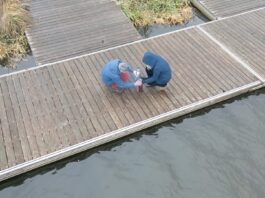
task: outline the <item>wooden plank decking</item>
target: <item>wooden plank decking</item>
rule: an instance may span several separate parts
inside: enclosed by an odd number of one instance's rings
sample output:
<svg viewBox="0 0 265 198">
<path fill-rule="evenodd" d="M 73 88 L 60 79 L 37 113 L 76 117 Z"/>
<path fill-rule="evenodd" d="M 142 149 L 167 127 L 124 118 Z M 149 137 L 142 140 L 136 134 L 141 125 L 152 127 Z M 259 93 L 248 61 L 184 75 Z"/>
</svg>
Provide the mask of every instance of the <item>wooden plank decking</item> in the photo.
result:
<svg viewBox="0 0 265 198">
<path fill-rule="evenodd" d="M 228 48 L 245 62 L 256 72 L 265 80 L 265 65 L 264 67 L 265 59 L 264 53 L 265 47 L 265 8 L 248 14 L 230 18 L 227 20 L 222 20 L 215 23 L 202 26 L 202 28 L 212 35 L 220 42 Z"/>
<path fill-rule="evenodd" d="M 39 65 L 53 62 L 81 55 L 130 42 L 140 39 L 140 36 L 129 20 L 115 3 L 110 0 L 33 0 L 30 4 L 30 11 L 33 21 L 33 25 L 28 31 L 27 35 L 36 61 Z"/>
<path fill-rule="evenodd" d="M 176 32 L 132 43 L 80 57 L 1 77 L 0 83 L 0 181 L 35 168 L 132 133 L 207 106 L 264 85 L 264 58 L 261 54 L 264 50 L 264 10 L 260 10 L 240 16 L 227 18 L 222 20 Z M 102 66 L 112 58 L 119 58 L 134 66 L 143 67 L 141 61 L 143 54 L 147 49 L 159 54 L 168 59 L 173 71 L 173 78 L 165 91 L 158 91 L 153 88 L 145 88 L 143 93 L 139 93 L 134 90 L 128 90 L 122 95 L 110 92 L 100 81 L 100 72 Z"/>
<path fill-rule="evenodd" d="M 195 3 L 194 4 L 198 5 L 199 9 L 204 9 L 201 11 L 205 12 L 209 12 L 209 15 L 214 17 L 215 18 L 222 18 L 235 15 L 241 13 L 252 10 L 260 8 L 265 7 L 265 1 L 263 0 L 190 0 Z"/>
</svg>

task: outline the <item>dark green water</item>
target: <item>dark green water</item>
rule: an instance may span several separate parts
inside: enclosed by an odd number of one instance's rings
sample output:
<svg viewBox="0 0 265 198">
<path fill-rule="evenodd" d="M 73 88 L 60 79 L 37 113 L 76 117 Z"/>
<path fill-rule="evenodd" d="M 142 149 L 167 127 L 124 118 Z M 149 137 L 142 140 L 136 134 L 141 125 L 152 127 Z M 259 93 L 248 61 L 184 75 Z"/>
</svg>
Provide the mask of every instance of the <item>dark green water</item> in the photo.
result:
<svg viewBox="0 0 265 198">
<path fill-rule="evenodd" d="M 77 156 L 16 178 L 0 184 L 0 198 L 106 198 L 217 198 L 265 198 L 265 192 L 265 89 L 231 100 L 213 107 L 165 124 L 139 133 L 111 144 Z"/>
</svg>

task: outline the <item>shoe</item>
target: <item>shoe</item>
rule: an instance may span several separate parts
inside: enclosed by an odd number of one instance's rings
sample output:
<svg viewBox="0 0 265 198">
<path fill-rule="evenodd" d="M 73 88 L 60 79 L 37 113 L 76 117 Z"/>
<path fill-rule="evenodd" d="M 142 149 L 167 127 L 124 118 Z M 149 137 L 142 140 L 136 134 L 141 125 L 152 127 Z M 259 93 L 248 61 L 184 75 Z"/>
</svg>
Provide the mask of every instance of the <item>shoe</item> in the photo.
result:
<svg viewBox="0 0 265 198">
<path fill-rule="evenodd" d="M 156 86 L 155 88 L 157 89 L 155 90 L 162 91 L 166 90 L 166 87 L 162 87 Z"/>
<path fill-rule="evenodd" d="M 123 93 L 124 93 L 124 89 L 118 89 L 120 88 L 116 89 L 110 88 L 111 92 L 120 94 Z"/>
</svg>

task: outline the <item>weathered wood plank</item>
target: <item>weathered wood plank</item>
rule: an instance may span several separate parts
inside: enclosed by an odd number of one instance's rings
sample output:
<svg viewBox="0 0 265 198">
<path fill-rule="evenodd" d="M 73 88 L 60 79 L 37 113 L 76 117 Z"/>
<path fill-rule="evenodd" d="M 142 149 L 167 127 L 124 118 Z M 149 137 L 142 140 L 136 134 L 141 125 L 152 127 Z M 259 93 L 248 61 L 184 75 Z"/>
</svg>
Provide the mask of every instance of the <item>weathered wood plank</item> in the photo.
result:
<svg viewBox="0 0 265 198">
<path fill-rule="evenodd" d="M 263 54 L 265 46 L 264 40 L 265 22 L 264 24 L 265 9 L 264 9 L 244 15 L 239 16 L 207 25 L 204 25 L 202 28 L 213 36 L 233 53 L 236 55 L 262 76 L 265 79 L 265 71 L 264 62 L 265 58 Z M 239 76 L 243 76 L 245 82 L 251 80 L 252 78 L 246 70 L 244 70 L 239 73 Z M 232 24 L 234 28 L 230 28 Z M 238 66 L 235 70 L 238 71 Z"/>
<path fill-rule="evenodd" d="M 58 67 L 58 65 L 53 65 L 55 66 L 49 67 L 48 66 L 49 76 L 56 91 L 56 92 L 58 95 L 64 110 L 64 112 L 68 119 L 69 125 L 70 125 L 75 138 L 73 139 L 72 140 L 72 141 L 77 143 L 83 141 L 82 134 L 79 124 L 78 126 L 77 118 L 75 117 L 74 116 L 72 110 L 73 112 L 73 108 L 72 106 L 73 104 L 68 102 L 69 99 L 65 94 L 61 86 L 60 80 L 60 76 L 57 75 L 54 69 L 56 67 Z"/>
<path fill-rule="evenodd" d="M 25 100 L 23 93 L 23 90 L 20 83 L 18 75 L 13 75 L 12 77 L 14 84 L 14 91 L 16 92 L 17 100 L 18 98 L 18 103 L 20 107 L 23 120 L 23 121 L 27 135 L 28 141 L 30 146 L 32 157 L 33 158 L 39 157 L 41 153 L 40 152 L 39 147 L 37 143 L 36 136 L 33 128 L 32 123 L 27 106 Z"/>
<path fill-rule="evenodd" d="M 121 112 L 124 112 L 126 115 L 127 120 L 126 122 L 130 123 L 130 124 L 134 122 L 135 117 L 133 115 L 134 109 L 133 109 L 127 96 L 123 96 L 123 94 L 118 94 L 110 91 L 110 89 L 105 87 L 101 81 L 101 79 L 99 82 L 101 86 L 105 88 L 106 95 L 110 96 L 108 97 L 108 101 L 111 96 L 114 99 L 109 102 L 115 106 L 116 107 L 118 106 L 120 107 L 116 110 L 117 114 L 121 115 Z M 101 56 L 100 54 L 97 54 L 93 57 L 91 57 L 91 62 L 97 65 L 97 73 L 94 74 L 97 75 L 99 78 L 101 70 L 107 62 L 111 60 L 105 56 Z"/>
<path fill-rule="evenodd" d="M 190 47 L 184 42 L 190 38 L 179 38 L 182 35 L 178 35 L 178 38 L 174 38 L 175 39 L 171 40 L 172 43 L 178 40 L 181 41 L 181 45 L 180 42 L 176 42 L 176 45 L 169 46 L 165 45 L 165 48 L 169 48 L 172 54 L 173 58 L 175 53 L 176 55 L 175 59 L 177 62 L 176 63 L 172 65 L 179 66 L 174 70 L 178 73 L 178 70 L 182 70 L 182 75 L 180 76 L 184 79 L 182 80 L 185 85 L 186 86 L 182 88 L 187 90 L 187 94 L 191 100 L 196 101 L 202 100 L 207 94 L 203 86 L 202 82 L 200 78 L 194 70 L 194 68 L 191 68 L 191 65 L 194 65 L 193 55 L 192 57 L 188 54 L 193 54 Z M 162 42 L 162 37 L 161 40 L 155 41 L 153 42 L 158 42 L 158 44 L 162 45 L 163 41 Z M 164 56 L 167 56 L 167 53 L 164 53 Z M 199 83 L 196 82 L 201 82 Z M 187 100 L 186 103 L 187 105 Z"/>
<path fill-rule="evenodd" d="M 47 107 L 46 100 L 41 98 L 41 96 L 40 92 L 43 92 L 37 88 L 37 83 L 38 79 L 34 79 L 33 75 L 31 73 L 36 72 L 34 71 L 28 71 L 24 76 L 24 80 L 29 91 L 29 93 L 32 97 L 32 101 L 35 108 L 36 116 L 37 118 L 38 116 L 38 122 L 40 126 L 41 131 L 40 132 L 42 135 L 47 148 L 48 148 L 47 151 L 48 153 L 54 151 L 59 147 L 60 143 L 52 122 L 52 118 L 47 111 Z M 32 81 L 36 81 L 34 85 L 31 85 Z"/>
<path fill-rule="evenodd" d="M 1 114 L 0 114 L 1 128 L 3 143 L 3 149 L 5 149 L 1 152 L 3 160 L 3 164 L 6 168 L 6 166 L 11 166 L 15 164 L 15 155 L 12 143 L 11 136 L 9 128 L 8 121 L 6 114 L 4 101 L 3 98 L 3 93 L 1 88 L 0 101 L 0 110 Z M 5 156 L 4 158 L 5 153 L 9 155 L 6 155 L 6 165 L 5 162 Z M 2 84 L 2 81 L 1 82 Z"/>
<path fill-rule="evenodd" d="M 97 129 L 99 124 L 101 126 L 103 131 L 107 131 L 114 130 L 116 127 L 112 125 L 111 125 L 112 127 L 110 129 L 107 123 L 108 121 L 111 122 L 110 116 L 105 114 L 103 115 L 106 115 L 102 117 L 106 118 L 102 120 L 102 122 L 99 121 L 97 117 L 97 114 L 94 115 L 93 111 L 89 103 L 87 102 L 92 99 L 91 94 L 89 100 L 84 93 L 83 89 L 80 85 L 79 81 L 80 80 L 75 77 L 75 73 L 78 73 L 77 67 L 80 67 L 74 64 L 74 62 L 72 62 L 72 63 L 76 69 L 75 71 L 72 71 L 69 64 L 64 68 L 67 70 L 68 74 L 72 80 L 73 85 L 72 86 L 73 89 L 75 89 L 80 98 L 81 101 L 86 111 L 87 115 L 83 117 L 85 117 L 89 118 L 91 123 L 95 128 L 90 130 L 91 135 L 92 134 L 96 132 L 96 127 Z M 93 86 L 93 84 L 89 84 L 91 85 Z M 93 89 L 93 87 L 91 88 Z"/>
<path fill-rule="evenodd" d="M 122 111 L 124 115 L 122 116 L 125 116 L 127 121 L 126 120 L 127 125 L 134 123 L 133 122 L 133 117 L 129 109 L 127 109 L 126 105 L 122 99 L 119 94 L 113 93 L 112 94 L 109 90 L 105 90 L 106 94 L 113 97 L 113 100 L 110 102 L 117 105 L 114 106 L 119 106 L 120 108 L 120 112 L 118 112 L 120 115 Z M 95 67 L 96 68 L 92 70 L 95 70 L 94 75 L 99 77 L 100 76 L 100 72 L 104 65 L 105 64 L 100 64 L 103 62 L 98 62 L 96 58 L 96 57 L 100 55 L 96 54 L 94 55 L 96 56 L 92 56 L 88 58 L 85 58 L 86 61 L 91 61 L 87 63 L 91 63 L 88 65 L 94 65 Z M 97 78 L 98 79 L 98 83 L 103 87 L 101 80 Z M 105 63 L 112 59 L 105 59 L 104 62 Z M 102 58 L 104 58 L 103 55 Z M 100 60 L 99 58 L 98 60 Z"/>
<path fill-rule="evenodd" d="M 0 127 L 0 171 L 5 169 L 8 168 L 8 161 L 7 157 L 5 144 L 4 139 L 4 134 L 2 130 L 2 127 Z"/>
<path fill-rule="evenodd" d="M 46 83 L 43 78 L 44 78 L 43 72 L 41 70 L 35 71 L 37 70 L 28 72 L 28 74 L 29 78 L 36 82 L 36 86 L 33 86 L 33 90 L 37 95 L 40 100 L 40 109 L 42 109 L 42 113 L 45 120 L 46 128 L 49 133 L 45 133 L 47 134 L 50 146 L 54 151 L 58 149 L 63 147 L 63 145 L 67 145 L 67 141 L 65 137 L 65 135 L 60 133 L 61 130 L 57 126 L 59 123 L 57 119 L 57 116 L 53 114 L 54 108 L 52 105 L 50 100 L 51 96 L 46 90 L 45 87 L 44 89 Z"/>
<path fill-rule="evenodd" d="M 210 59 L 204 56 L 207 52 L 204 47 L 201 47 L 201 48 L 194 50 L 191 51 L 192 54 L 192 60 L 188 59 L 191 58 L 191 57 L 188 58 L 184 56 L 186 55 L 182 53 L 182 59 L 184 62 L 187 58 L 187 62 L 185 66 L 187 69 L 186 73 L 188 73 L 188 71 L 191 71 L 190 75 L 194 77 L 192 78 L 197 80 L 193 81 L 194 82 L 198 81 L 200 82 L 199 86 L 204 86 L 208 87 L 208 90 L 212 90 L 211 88 L 219 93 L 223 92 L 224 91 L 220 90 L 219 85 L 215 86 L 216 84 L 216 79 L 219 79 L 219 74 L 216 74 L 216 70 L 212 69 L 213 63 L 212 65 L 212 60 L 208 60 Z M 191 49 L 193 48 L 193 42 L 192 44 L 185 42 L 185 45 Z M 195 63 L 197 63 L 196 68 L 192 67 L 189 66 Z M 208 83 L 203 83 L 203 82 L 207 81 L 208 79 Z M 177 41 L 181 42 L 181 38 Z M 193 89 L 192 91 L 191 89 L 191 93 L 195 90 Z M 196 88 L 195 88 L 196 91 L 198 89 Z M 224 87 L 227 88 L 229 87 Z"/>
<path fill-rule="evenodd" d="M 172 50 L 169 54 L 170 57 L 169 60 L 173 60 L 176 59 L 176 62 L 172 64 L 174 64 L 176 68 L 175 71 L 180 74 L 176 77 L 176 79 L 181 78 L 186 78 L 183 74 L 187 73 L 193 76 L 193 78 L 196 77 L 196 81 L 200 82 L 199 86 L 202 90 L 207 96 L 218 94 L 219 87 L 214 84 L 206 75 L 204 71 L 205 64 L 201 57 L 202 56 L 201 51 L 197 50 L 192 50 L 192 45 L 186 43 L 182 45 L 186 48 L 181 50 L 180 45 L 182 41 L 181 39 L 179 40 L 174 36 L 176 35 L 172 35 L 172 40 L 168 41 L 166 40 L 168 39 L 163 39 L 165 43 L 165 48 L 169 48 L 173 46 L 175 46 L 174 50 L 175 54 L 174 54 Z M 192 98 L 194 98 L 191 93 L 186 93 Z M 196 67 L 192 67 L 192 66 L 196 61 Z M 185 56 L 182 51 L 182 50 L 185 51 Z M 181 70 L 186 69 L 187 69 L 186 72 Z M 184 39 L 189 41 L 189 38 Z M 203 88 L 207 86 L 207 89 Z M 197 76 L 198 74 L 199 78 L 195 76 Z"/>
<path fill-rule="evenodd" d="M 74 90 L 69 89 L 69 79 L 68 75 L 64 71 L 63 65 L 57 65 L 53 67 L 54 72 L 58 79 L 61 89 L 64 94 L 67 101 L 67 103 L 66 105 L 70 106 L 71 109 L 74 117 L 74 120 L 79 127 L 80 129 L 81 134 L 81 139 L 84 140 L 88 137 L 88 133 L 89 129 L 88 127 L 90 127 L 91 123 L 90 123 L 87 125 L 83 119 L 82 115 L 81 113 L 83 113 L 83 107 L 81 106 L 80 105 L 79 101 L 74 99 L 74 96 L 76 99 L 76 94 Z M 79 107 L 80 109 L 81 107 L 81 112 L 80 111 Z"/>
<path fill-rule="evenodd" d="M 112 1 L 90 1 L 76 0 L 75 3 L 70 5 L 69 2 L 48 0 L 38 2 L 32 1 L 30 4 L 30 11 L 34 22 L 27 35 L 29 36 L 31 48 L 38 64 L 43 64 L 57 61 L 92 52 L 110 47 L 119 45 L 137 40 L 141 38 L 129 20 L 116 4 Z"/>
<path fill-rule="evenodd" d="M 52 99 L 54 104 L 54 108 L 53 113 L 56 113 L 56 116 L 59 121 L 60 124 L 59 125 L 60 130 L 62 130 L 63 136 L 69 140 L 67 141 L 69 145 L 74 145 L 72 144 L 78 143 L 78 141 L 75 134 L 78 133 L 75 131 L 79 129 L 71 125 L 72 122 L 67 115 L 71 114 L 70 113 L 69 107 L 63 105 L 63 101 L 62 103 L 60 96 L 61 96 L 60 90 L 55 89 L 58 88 L 53 83 L 52 76 L 54 75 L 49 75 L 49 70 L 46 68 L 45 67 L 43 73 L 44 81 L 47 83 L 46 88 L 48 92 L 52 95 Z"/>
<path fill-rule="evenodd" d="M 260 8 L 265 7 L 265 1 L 263 0 L 250 0 L 252 1 L 246 0 L 232 0 L 234 1 L 226 0 L 197 0 L 198 3 L 201 4 L 214 15 L 218 18 L 222 17 L 226 17 L 241 13 Z"/>
<path fill-rule="evenodd" d="M 213 65 L 219 65 L 214 62 L 215 58 L 211 56 L 211 59 L 210 59 L 204 55 L 208 54 L 206 49 L 205 51 L 205 47 L 200 44 L 196 43 L 192 43 L 187 42 L 185 38 L 179 38 L 174 37 L 180 42 L 182 41 L 182 39 L 185 39 L 185 44 L 188 45 L 190 49 L 193 49 L 192 53 L 196 54 L 195 53 L 194 51 L 200 52 L 201 55 L 200 56 L 194 56 L 193 61 L 188 64 L 189 65 L 193 63 L 199 62 L 204 65 L 205 69 L 200 71 L 204 71 L 206 75 L 206 78 L 208 78 L 215 82 L 217 79 L 219 83 L 220 82 L 225 89 L 231 89 L 230 84 L 225 83 L 225 80 L 220 77 L 220 72 L 218 72 L 218 68 Z M 201 77 L 197 75 L 196 72 L 193 72 L 192 76 L 195 75 L 198 80 Z M 182 52 L 183 61 L 186 58 L 184 54 Z M 188 61 L 190 60 L 188 59 L 187 59 Z M 191 69 L 192 68 L 188 69 L 191 70 Z M 190 36 L 189 39 L 191 38 Z M 206 72 L 207 70 L 207 74 Z"/>
<path fill-rule="evenodd" d="M 44 101 L 46 108 L 45 114 L 47 114 L 50 118 L 51 116 L 51 126 L 53 129 L 53 134 L 49 135 L 57 141 L 56 147 L 58 148 L 62 148 L 66 146 L 66 145 L 70 145 L 69 141 L 67 136 L 69 132 L 67 134 L 68 128 L 64 127 L 66 121 L 63 115 L 58 113 L 56 106 L 53 100 L 54 97 L 57 97 L 52 94 L 50 90 L 51 88 L 47 85 L 47 81 L 46 81 L 44 72 L 45 72 L 47 76 L 47 70 L 37 70 L 36 72 L 32 72 L 31 74 L 33 79 L 37 82 L 37 86 L 38 90 L 42 90 L 40 92 L 41 101 Z"/>
<path fill-rule="evenodd" d="M 92 135 L 95 136 L 104 132 L 105 129 L 109 130 L 107 125 L 106 114 L 105 115 L 105 116 L 100 115 L 104 110 L 104 106 L 101 100 L 97 100 L 98 96 L 98 94 L 95 89 L 95 85 L 93 81 L 90 81 L 90 77 L 91 73 L 86 74 L 82 66 L 84 63 L 85 67 L 87 66 L 84 60 L 77 59 L 79 60 L 74 60 L 75 65 L 78 65 L 76 73 L 80 76 L 79 77 L 78 79 L 81 84 L 81 88 L 85 89 L 84 90 L 84 95 L 87 107 L 86 106 L 88 113 L 92 120 L 93 118 L 92 122 L 95 128 L 95 131 L 92 131 Z M 92 84 L 93 88 L 90 87 Z"/>
<path fill-rule="evenodd" d="M 37 98 L 36 97 L 35 95 L 31 95 L 28 88 L 24 77 L 24 73 L 23 73 L 17 77 L 19 77 L 19 84 L 21 85 L 23 93 L 23 98 L 24 96 L 25 102 L 27 107 L 34 132 L 34 137 L 35 135 L 36 139 L 40 154 L 42 155 L 47 154 L 49 149 L 47 145 L 47 142 L 45 142 L 44 137 L 39 118 L 37 115 L 37 111 L 38 107 L 36 103 Z"/>
<path fill-rule="evenodd" d="M 17 105 L 12 103 L 9 89 L 8 88 L 7 82 L 6 80 L 1 83 L 1 88 L 4 95 L 3 96 L 4 105 L 5 109 L 6 117 L 8 122 L 10 135 L 11 138 L 11 142 L 10 142 L 13 146 L 15 158 L 15 163 L 21 163 L 25 160 L 23 155 L 21 142 L 20 139 L 17 125 L 16 120 L 14 113 L 13 105 Z M 11 164 L 14 165 L 16 164 Z"/>
<path fill-rule="evenodd" d="M 219 57 L 215 59 L 215 64 L 218 66 L 224 64 L 228 66 L 226 67 L 217 67 L 219 72 L 222 72 L 221 75 L 217 75 L 221 77 L 222 79 L 225 75 L 226 77 L 226 82 L 227 82 L 231 85 L 235 85 L 231 87 L 234 88 L 240 85 L 244 84 L 244 79 L 242 79 L 238 73 L 240 72 L 238 71 L 236 71 L 236 67 L 233 67 L 231 63 L 232 62 L 226 61 L 228 60 L 224 57 L 228 55 L 227 54 L 222 52 L 223 51 L 219 51 Z M 219 50 L 219 46 L 218 48 L 217 45 L 213 45 L 208 41 L 207 41 L 206 37 L 201 34 L 201 35 L 196 38 L 196 41 L 194 38 L 194 43 L 197 43 L 199 46 L 201 42 L 203 42 L 207 43 L 207 47 L 206 49 L 214 52 L 218 52 L 216 51 Z M 234 72 L 228 72 L 232 70 Z M 237 75 L 232 75 L 235 74 Z M 235 63 L 236 65 L 236 62 Z"/>
<path fill-rule="evenodd" d="M 9 128 L 9 122 L 8 120 L 6 111 L 5 106 L 3 94 L 4 94 L 2 89 L 1 86 L 4 82 L 4 80 L 1 80 L 0 83 L 1 94 L 0 97 L 0 109 L 1 115 L 0 113 L 1 126 L 1 130 L 3 133 L 3 137 L 5 149 L 6 154 L 8 154 L 7 156 L 7 160 L 8 166 L 12 166 L 16 164 L 16 159 L 12 141 L 11 136 L 11 132 Z"/>
<path fill-rule="evenodd" d="M 81 74 L 83 79 L 87 85 L 91 85 L 90 84 L 94 86 L 94 89 L 90 87 L 89 91 L 93 97 L 90 101 L 92 102 L 92 107 L 94 107 L 93 112 L 96 114 L 100 114 L 100 112 L 111 112 L 110 115 L 115 123 L 116 123 L 116 126 L 120 128 L 124 126 L 124 122 L 120 118 L 115 110 L 112 106 L 110 101 L 109 101 L 105 95 L 104 90 L 101 89 L 100 84 L 97 80 L 97 79 L 93 74 L 93 72 L 88 72 L 83 68 L 90 68 L 91 66 L 83 57 L 75 61 L 80 63 L 78 68 Z M 99 132 L 103 133 L 105 131 L 101 130 Z M 102 121 L 106 121 L 104 118 Z M 99 100 L 96 98 L 100 98 Z"/>
<path fill-rule="evenodd" d="M 27 135 L 24 124 L 23 119 L 19 105 L 19 103 L 16 96 L 17 94 L 15 91 L 15 89 L 12 78 L 8 78 L 6 79 L 10 96 L 10 98 L 12 105 L 14 113 L 15 120 L 17 127 L 18 131 L 17 132 L 18 138 L 20 141 L 22 149 L 23 155 L 23 159 L 26 161 L 28 161 L 32 159 L 32 155 L 28 140 Z"/>
</svg>

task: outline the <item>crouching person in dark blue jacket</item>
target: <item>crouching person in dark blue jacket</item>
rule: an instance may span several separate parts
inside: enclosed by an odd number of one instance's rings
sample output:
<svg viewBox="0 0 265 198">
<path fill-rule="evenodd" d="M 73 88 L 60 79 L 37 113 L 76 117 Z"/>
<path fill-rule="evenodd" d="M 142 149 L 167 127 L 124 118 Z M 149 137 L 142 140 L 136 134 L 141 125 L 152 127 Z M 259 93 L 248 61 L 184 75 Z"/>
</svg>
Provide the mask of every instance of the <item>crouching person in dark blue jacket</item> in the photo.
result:
<svg viewBox="0 0 265 198">
<path fill-rule="evenodd" d="M 118 59 L 114 59 L 116 60 L 112 60 L 105 65 L 101 72 L 101 77 L 104 84 L 109 87 L 114 91 L 118 92 L 122 92 L 125 88 L 126 89 L 142 86 L 142 80 L 140 79 L 136 79 L 133 75 L 133 69 L 127 64 Z"/>
<path fill-rule="evenodd" d="M 170 80 L 172 75 L 171 69 L 169 65 L 166 60 L 159 56 L 151 52 L 145 52 L 145 53 L 142 60 L 143 62 L 146 66 L 146 72 L 148 76 L 147 78 L 143 78 L 143 83 L 144 83 L 150 86 L 156 86 L 165 87 Z"/>
</svg>

